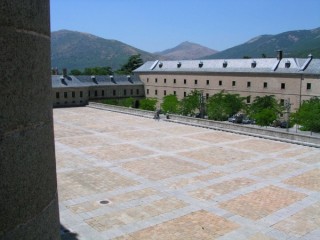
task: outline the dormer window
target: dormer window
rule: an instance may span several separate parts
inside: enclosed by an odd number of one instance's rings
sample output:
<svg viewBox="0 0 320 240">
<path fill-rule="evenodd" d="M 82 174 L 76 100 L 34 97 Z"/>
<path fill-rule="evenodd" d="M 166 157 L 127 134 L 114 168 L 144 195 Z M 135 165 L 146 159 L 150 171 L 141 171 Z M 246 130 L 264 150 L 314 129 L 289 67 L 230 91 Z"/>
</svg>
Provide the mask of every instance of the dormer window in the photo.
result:
<svg viewBox="0 0 320 240">
<path fill-rule="evenodd" d="M 223 64 L 223 68 L 226 68 L 228 64 L 227 61 L 224 61 Z"/>
<path fill-rule="evenodd" d="M 251 66 L 251 68 L 255 68 L 257 64 L 256 61 L 252 61 Z"/>
<path fill-rule="evenodd" d="M 159 64 L 159 68 L 162 68 L 163 64 L 161 61 Z"/>
<path fill-rule="evenodd" d="M 199 66 L 199 68 L 202 68 L 203 67 L 203 63 L 204 62 L 200 61 Z"/>
<path fill-rule="evenodd" d="M 180 68 L 181 66 L 181 62 L 178 62 L 177 67 Z"/>
<path fill-rule="evenodd" d="M 287 68 L 290 68 L 291 63 L 288 59 L 285 64 L 286 69 Z"/>
</svg>

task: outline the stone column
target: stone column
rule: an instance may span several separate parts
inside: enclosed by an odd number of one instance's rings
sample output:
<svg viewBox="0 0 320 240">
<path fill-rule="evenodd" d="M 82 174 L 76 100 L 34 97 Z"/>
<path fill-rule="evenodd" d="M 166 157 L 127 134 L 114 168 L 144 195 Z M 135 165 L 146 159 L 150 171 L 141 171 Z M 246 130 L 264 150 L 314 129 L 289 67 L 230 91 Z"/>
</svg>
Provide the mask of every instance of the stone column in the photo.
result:
<svg viewBox="0 0 320 240">
<path fill-rule="evenodd" d="M 0 240 L 15 239 L 60 239 L 59 230 L 59 217 L 57 195 L 56 173 L 51 99 L 50 52 L 50 27 L 49 0 L 1 0 L 0 5 L 0 236 Z"/>
</svg>

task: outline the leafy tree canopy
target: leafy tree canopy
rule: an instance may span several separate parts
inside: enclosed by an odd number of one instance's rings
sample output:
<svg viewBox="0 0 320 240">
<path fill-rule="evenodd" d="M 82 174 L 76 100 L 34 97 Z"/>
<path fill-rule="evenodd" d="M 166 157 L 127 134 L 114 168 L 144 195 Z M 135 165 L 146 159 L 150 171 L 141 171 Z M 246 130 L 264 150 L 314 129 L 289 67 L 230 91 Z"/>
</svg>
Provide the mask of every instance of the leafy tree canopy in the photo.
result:
<svg viewBox="0 0 320 240">
<path fill-rule="evenodd" d="M 155 111 L 156 109 L 157 99 L 151 98 L 148 98 L 140 100 L 140 109 L 152 111 Z"/>
<path fill-rule="evenodd" d="M 116 71 L 117 74 L 130 74 L 136 69 L 142 65 L 143 65 L 143 61 L 140 54 L 136 54 L 138 55 L 133 55 L 129 57 L 128 62 L 123 65 L 122 66 L 119 70 Z"/>
<path fill-rule="evenodd" d="M 257 124 L 261 126 L 267 126 L 271 124 L 277 119 L 278 115 L 282 112 L 282 108 L 273 95 L 266 95 L 268 96 L 259 97 L 261 96 L 256 97 L 249 109 L 250 117 L 250 118 L 255 119 Z"/>
<path fill-rule="evenodd" d="M 179 106 L 179 110 L 182 115 L 194 115 L 198 109 L 199 112 L 200 110 L 200 102 L 201 92 L 197 90 L 193 90 L 185 97 L 181 100 Z"/>
<path fill-rule="evenodd" d="M 301 106 L 296 113 L 292 114 L 293 120 L 296 123 L 302 126 L 303 131 L 304 130 L 316 132 L 320 132 L 320 98 L 316 97 L 314 97 L 309 100 L 304 101 Z"/>
<path fill-rule="evenodd" d="M 240 96 L 239 94 L 234 94 L 224 93 L 224 91 L 220 91 L 222 92 L 215 94 L 208 99 L 207 106 L 207 110 L 208 118 L 213 120 L 222 121 L 227 120 L 229 116 L 233 115 L 241 111 L 241 110 L 245 110 L 246 106 L 244 102 L 245 98 Z"/>
<path fill-rule="evenodd" d="M 163 102 L 161 106 L 162 110 L 167 113 L 178 113 L 179 102 L 176 95 L 168 95 L 163 98 Z"/>
<path fill-rule="evenodd" d="M 71 75 L 103 75 L 113 75 L 113 72 L 111 67 L 94 67 L 92 68 L 85 68 L 85 69 L 82 73 L 80 70 L 76 69 L 74 69 L 70 71 Z"/>
</svg>

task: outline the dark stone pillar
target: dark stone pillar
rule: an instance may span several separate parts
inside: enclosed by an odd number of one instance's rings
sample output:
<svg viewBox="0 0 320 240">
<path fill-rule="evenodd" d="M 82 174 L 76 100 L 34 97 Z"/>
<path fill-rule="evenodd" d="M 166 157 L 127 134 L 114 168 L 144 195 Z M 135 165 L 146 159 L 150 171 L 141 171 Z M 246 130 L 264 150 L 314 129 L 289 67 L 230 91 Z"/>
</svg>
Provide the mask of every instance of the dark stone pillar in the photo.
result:
<svg viewBox="0 0 320 240">
<path fill-rule="evenodd" d="M 51 100 L 50 51 L 50 25 L 49 0 L 0 0 L 0 7 L 0 239 L 60 239 L 59 232 L 59 217 L 57 195 L 56 173 Z"/>
</svg>

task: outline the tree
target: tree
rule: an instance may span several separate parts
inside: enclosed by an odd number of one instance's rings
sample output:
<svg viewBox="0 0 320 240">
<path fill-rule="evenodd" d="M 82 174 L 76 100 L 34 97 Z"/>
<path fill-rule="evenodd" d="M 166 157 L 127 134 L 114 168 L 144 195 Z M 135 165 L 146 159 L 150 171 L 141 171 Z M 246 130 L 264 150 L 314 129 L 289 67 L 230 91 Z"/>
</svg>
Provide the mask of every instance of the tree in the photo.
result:
<svg viewBox="0 0 320 240">
<path fill-rule="evenodd" d="M 116 71 L 117 74 L 130 74 L 136 69 L 142 65 L 143 65 L 143 61 L 140 54 L 136 54 L 138 55 L 133 55 L 129 57 L 128 62 L 123 65 L 122 66 L 119 70 Z"/>
<path fill-rule="evenodd" d="M 172 113 L 178 113 L 179 102 L 176 95 L 168 95 L 163 98 L 163 102 L 161 106 L 162 110 L 167 113 L 169 112 Z"/>
<path fill-rule="evenodd" d="M 156 109 L 157 99 L 151 98 L 145 98 L 147 99 L 142 99 L 140 102 L 140 109 L 152 111 L 155 111 Z"/>
<path fill-rule="evenodd" d="M 111 67 L 95 67 L 91 68 L 85 68 L 85 71 L 84 69 L 83 75 L 113 75 L 113 72 Z"/>
<path fill-rule="evenodd" d="M 320 120 L 319 122 L 320 116 L 320 98 L 316 97 L 314 97 L 309 100 L 304 101 L 301 106 L 298 110 L 297 112 L 292 114 L 292 120 L 296 123 L 302 126 L 302 130 L 317 132 L 320 132 Z"/>
<path fill-rule="evenodd" d="M 82 72 L 81 71 L 77 69 L 74 69 L 70 71 L 70 74 L 72 75 L 79 76 L 77 75 L 82 75 Z"/>
<path fill-rule="evenodd" d="M 224 121 L 228 119 L 228 117 L 233 115 L 241 111 L 241 110 L 245 110 L 246 106 L 244 102 L 245 98 L 240 96 L 239 94 L 234 94 L 224 93 L 224 91 L 220 91 L 222 92 L 215 94 L 208 99 L 207 106 L 207 110 L 208 118 L 214 120 L 220 121 Z"/>
<path fill-rule="evenodd" d="M 270 125 L 277 119 L 279 114 L 281 113 L 283 109 L 282 108 L 273 95 L 266 95 L 268 96 L 260 97 L 256 97 L 249 109 L 249 113 L 250 118 L 255 119 L 256 123 L 261 126 L 266 126 Z"/>
<path fill-rule="evenodd" d="M 197 90 L 194 90 L 190 93 L 180 101 L 179 108 L 179 112 L 183 115 L 195 115 L 195 114 L 197 110 L 200 111 L 200 102 L 201 92 Z"/>
</svg>

